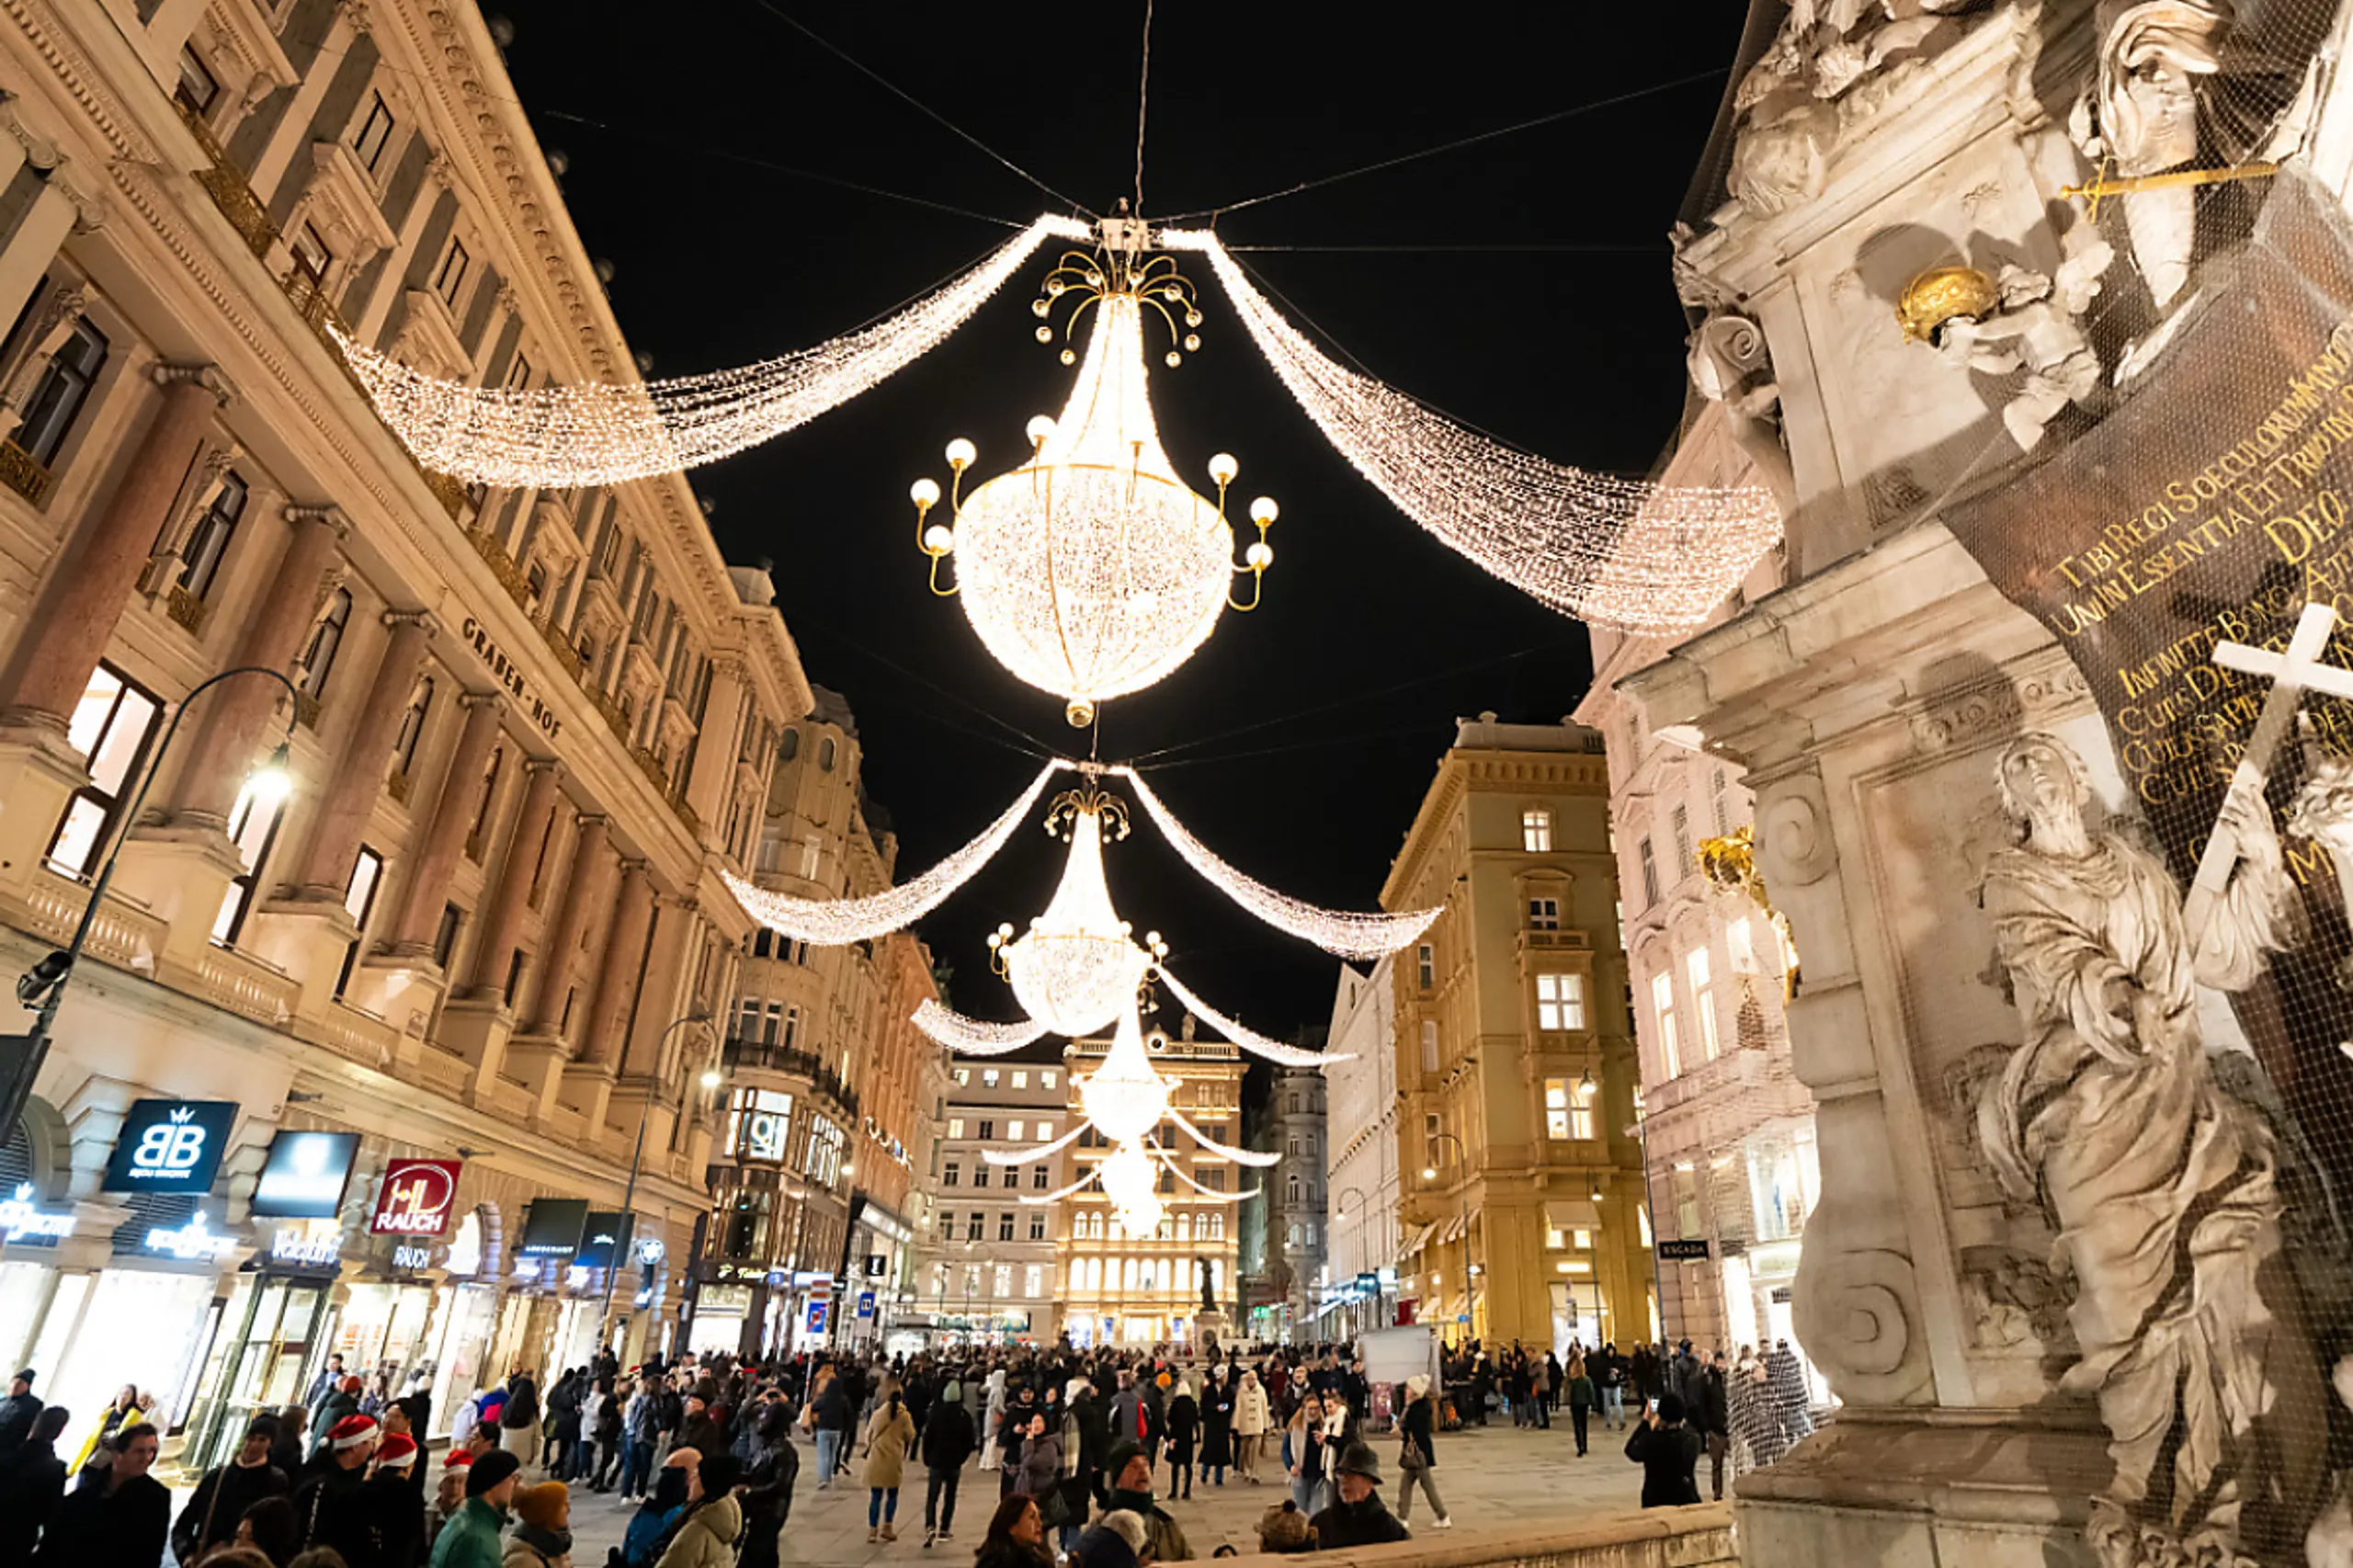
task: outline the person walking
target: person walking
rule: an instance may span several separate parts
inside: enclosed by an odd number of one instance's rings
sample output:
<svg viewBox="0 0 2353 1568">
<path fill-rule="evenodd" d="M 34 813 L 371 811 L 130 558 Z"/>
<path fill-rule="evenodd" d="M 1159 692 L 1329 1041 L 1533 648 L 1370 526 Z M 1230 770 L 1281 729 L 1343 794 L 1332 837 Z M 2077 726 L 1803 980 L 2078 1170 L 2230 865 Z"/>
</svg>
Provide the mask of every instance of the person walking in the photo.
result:
<svg viewBox="0 0 2353 1568">
<path fill-rule="evenodd" d="M 812 1420 L 815 1433 L 820 1472 L 819 1490 L 829 1489 L 841 1464 L 854 1429 L 856 1412 L 847 1380 L 837 1374 L 824 1378 L 812 1408 Z"/>
<path fill-rule="evenodd" d="M 1624 1395 L 1627 1369 L 1624 1360 L 1617 1352 L 1613 1342 L 1606 1342 L 1598 1354 L 1598 1364 L 1594 1369 L 1601 1398 L 1605 1421 L 1610 1431 L 1621 1430 L 1624 1426 Z"/>
<path fill-rule="evenodd" d="M 86 1479 L 58 1504 L 32 1561 L 37 1568 L 119 1568 L 160 1562 L 171 1525 L 171 1493 L 149 1473 L 159 1452 L 160 1437 L 155 1427 L 141 1419 L 119 1426 L 103 1449 L 95 1455 Z"/>
<path fill-rule="evenodd" d="M 922 1433 L 920 1453 L 926 1470 L 924 1546 L 927 1549 L 937 1540 L 952 1540 L 952 1524 L 961 1468 L 979 1445 L 972 1416 L 963 1403 L 961 1384 L 951 1377 L 944 1385 Z"/>
<path fill-rule="evenodd" d="M 104 1464 L 110 1439 L 122 1426 L 138 1420 L 139 1392 L 135 1385 L 126 1384 L 119 1391 L 85 1437 L 71 1465 L 72 1472 L 77 1475 L 96 1460 Z"/>
<path fill-rule="evenodd" d="M 1203 1482 L 1222 1487 L 1226 1470 L 1233 1461 L 1233 1427 L 1235 1407 L 1234 1385 L 1231 1377 L 1222 1376 L 1214 1364 L 1205 1376 L 1200 1400 L 1201 1431 L 1199 1468 Z"/>
<path fill-rule="evenodd" d="M 67 1466 L 54 1448 L 71 1419 L 66 1407 L 51 1405 L 38 1412 L 28 1430 L 0 1460 L 0 1568 L 24 1568 L 32 1559 L 39 1538 L 55 1514 L 64 1492 Z"/>
<path fill-rule="evenodd" d="M 1645 1468 L 1641 1505 L 1644 1508 L 1693 1505 L 1701 1502 L 1695 1480 L 1695 1465 L 1704 1447 L 1700 1436 L 1685 1424 L 1686 1409 L 1680 1397 L 1670 1393 L 1660 1396 L 1655 1410 L 1648 1410 L 1630 1436 L 1625 1449 L 1628 1458 Z"/>
<path fill-rule="evenodd" d="M 1811 1416 L 1810 1397 L 1802 1363 L 1787 1339 L 1779 1339 L 1766 1359 L 1773 1406 L 1788 1444 L 1793 1446 L 1813 1431 Z"/>
<path fill-rule="evenodd" d="M 1586 1359 L 1573 1352 L 1565 1375 L 1565 1395 L 1570 1410 L 1578 1457 L 1586 1457 L 1588 1452 L 1588 1425 L 1597 1399 L 1597 1391 Z"/>
<path fill-rule="evenodd" d="M 1399 1467 L 1404 1479 L 1398 1511 L 1399 1521 L 1409 1522 L 1415 1488 L 1425 1494 L 1435 1517 L 1434 1527 L 1440 1529 L 1451 1528 L 1450 1517 L 1435 1485 L 1434 1471 L 1436 1465 L 1434 1438 L 1438 1425 L 1436 1402 L 1427 1374 L 1415 1374 L 1405 1381 L 1406 1403 L 1399 1418 L 1401 1439 Z"/>
<path fill-rule="evenodd" d="M 1760 1469 L 1775 1463 L 1786 1450 L 1789 1444 L 1773 1404 L 1766 1364 L 1745 1346 L 1727 1381 L 1727 1400 L 1731 1432 L 1738 1449 L 1745 1449 L 1745 1460 L 1735 1453 L 1735 1468 Z"/>
<path fill-rule="evenodd" d="M 1180 1497 L 1189 1501 L 1199 1422 L 1199 1404 L 1188 1380 L 1181 1375 L 1176 1380 L 1165 1418 L 1168 1458 L 1172 1470 L 1171 1500 Z"/>
<path fill-rule="evenodd" d="M 979 1468 L 984 1471 L 997 1470 L 1000 1457 L 999 1433 L 1006 1410 L 1006 1373 L 1001 1366 L 988 1371 L 984 1391 L 983 1421 L 981 1435 L 981 1456 Z"/>
<path fill-rule="evenodd" d="M 1284 1434 L 1282 1459 L 1290 1482 L 1294 1500 L 1302 1513 L 1313 1517 L 1320 1509 L 1326 1496 L 1331 1461 L 1323 1401 L 1311 1390 L 1302 1396 Z"/>
<path fill-rule="evenodd" d="M 1688 1398 L 1690 1422 L 1702 1437 L 1711 1467 L 1711 1499 L 1722 1501 L 1730 1447 L 1729 1402 L 1726 1370 L 1721 1350 L 1706 1360 L 1690 1378 L 1691 1393 Z"/>
<path fill-rule="evenodd" d="M 862 1438 L 870 1500 L 870 1543 L 895 1540 L 895 1510 L 904 1476 L 904 1460 L 915 1438 L 914 1422 L 905 1410 L 902 1394 L 894 1387 L 878 1405 Z"/>
<path fill-rule="evenodd" d="M 755 1440 L 744 1476 L 745 1486 L 739 1498 L 744 1511 L 744 1542 L 738 1568 L 776 1568 L 779 1555 L 779 1535 L 791 1512 L 792 1494 L 800 1466 L 798 1451 L 791 1442 L 790 1407 L 779 1399 L 762 1408 L 753 1422 Z"/>
<path fill-rule="evenodd" d="M 590 1391 L 585 1374 L 575 1369 L 566 1370 L 548 1395 L 547 1405 L 550 1417 L 548 1467 L 552 1478 L 570 1483 L 585 1473 L 585 1450 L 583 1445 L 585 1407 Z"/>
<path fill-rule="evenodd" d="M 1243 1370 L 1234 1397 L 1233 1427 L 1236 1443 L 1236 1465 L 1243 1480 L 1252 1485 L 1262 1483 L 1256 1471 L 1260 1454 L 1272 1423 L 1268 1394 L 1255 1370 Z"/>
<path fill-rule="evenodd" d="M 271 1449 L 278 1434 L 276 1417 L 260 1414 L 250 1420 L 239 1449 L 230 1461 L 207 1472 L 199 1483 L 170 1533 L 173 1551 L 181 1563 L 193 1563 L 209 1549 L 232 1541 L 246 1508 L 263 1497 L 289 1495 L 291 1480 L 270 1461 Z M 0 1553 L 0 1564 L 9 1561 Z"/>
<path fill-rule="evenodd" d="M 1336 1498 L 1325 1509 L 1310 1518 L 1319 1551 L 1380 1545 L 1408 1540 L 1411 1535 L 1405 1524 L 1389 1511 L 1377 1492 L 1382 1482 L 1376 1456 L 1370 1447 L 1360 1442 L 1348 1445 L 1336 1462 L 1335 1471 Z"/>
<path fill-rule="evenodd" d="M 624 1430 L 627 1450 L 621 1474 L 620 1490 L 623 1502 L 641 1499 L 651 1483 L 654 1451 L 660 1434 L 660 1402 L 650 1377 L 641 1377 L 635 1383 L 625 1406 Z"/>
<path fill-rule="evenodd" d="M 527 1471 L 539 1463 L 543 1442 L 543 1413 L 536 1381 L 523 1368 L 511 1369 L 506 1385 L 506 1400 L 497 1418 L 500 1447 L 513 1452 Z"/>
</svg>

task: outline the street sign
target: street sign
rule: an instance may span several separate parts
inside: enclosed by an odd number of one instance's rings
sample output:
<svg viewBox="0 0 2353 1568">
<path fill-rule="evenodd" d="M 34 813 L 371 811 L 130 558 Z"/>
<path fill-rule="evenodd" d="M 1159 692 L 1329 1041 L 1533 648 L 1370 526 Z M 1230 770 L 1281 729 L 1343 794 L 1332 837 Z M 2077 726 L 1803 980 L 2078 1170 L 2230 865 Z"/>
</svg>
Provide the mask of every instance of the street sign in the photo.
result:
<svg viewBox="0 0 2353 1568">
<path fill-rule="evenodd" d="M 818 1298 L 810 1300 L 807 1310 L 806 1331 L 810 1335 L 822 1335 L 825 1331 L 829 1303 L 826 1299 Z"/>
<path fill-rule="evenodd" d="M 1456 1322 L 1460 1324 L 1468 1325 L 1472 1320 L 1468 1312 L 1457 1313 Z"/>
<path fill-rule="evenodd" d="M 300 1219 L 333 1219 L 338 1214 L 358 1147 L 358 1134 L 309 1131 L 280 1131 L 273 1141 L 249 1207 L 254 1215 Z"/>
<path fill-rule="evenodd" d="M 856 1312 L 857 1317 L 861 1320 L 872 1319 L 875 1315 L 876 1304 L 876 1293 L 872 1290 L 861 1291 L 858 1299 Z"/>
<path fill-rule="evenodd" d="M 1704 1239 L 1660 1240 L 1655 1247 L 1659 1259 L 1669 1261 L 1699 1261 L 1708 1259 L 1711 1255 L 1710 1243 Z"/>
</svg>

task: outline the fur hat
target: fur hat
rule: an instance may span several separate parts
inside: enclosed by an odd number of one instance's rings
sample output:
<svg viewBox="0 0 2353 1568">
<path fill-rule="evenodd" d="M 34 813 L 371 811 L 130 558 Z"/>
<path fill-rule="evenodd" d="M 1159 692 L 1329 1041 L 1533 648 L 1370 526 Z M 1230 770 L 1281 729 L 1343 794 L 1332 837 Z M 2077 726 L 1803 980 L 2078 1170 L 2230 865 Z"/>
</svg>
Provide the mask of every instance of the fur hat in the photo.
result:
<svg viewBox="0 0 2353 1568">
<path fill-rule="evenodd" d="M 561 1481 L 550 1481 L 517 1491 L 514 1500 L 514 1512 L 523 1523 L 546 1530 L 563 1530 L 569 1527 L 568 1486 Z"/>
<path fill-rule="evenodd" d="M 1269 1553 L 1285 1553 L 1314 1551 L 1315 1536 L 1308 1517 L 1300 1511 L 1296 1504 L 1287 1499 L 1279 1505 L 1270 1506 L 1262 1514 L 1256 1527 L 1261 1551 Z"/>
</svg>

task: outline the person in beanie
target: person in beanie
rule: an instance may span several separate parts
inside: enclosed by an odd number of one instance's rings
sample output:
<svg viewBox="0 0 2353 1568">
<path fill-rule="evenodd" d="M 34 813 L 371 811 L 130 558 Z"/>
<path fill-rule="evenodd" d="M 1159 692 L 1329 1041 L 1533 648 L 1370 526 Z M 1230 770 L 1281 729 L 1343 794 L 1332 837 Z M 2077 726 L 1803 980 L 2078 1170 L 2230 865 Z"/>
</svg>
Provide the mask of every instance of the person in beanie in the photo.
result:
<svg viewBox="0 0 2353 1568">
<path fill-rule="evenodd" d="M 1081 1536 L 1069 1552 L 1072 1568 L 1136 1568 L 1142 1559 L 1137 1542 L 1139 1519 L 1131 1514 L 1117 1509 Z"/>
<path fill-rule="evenodd" d="M 977 1447 L 977 1437 L 970 1413 L 963 1407 L 961 1384 L 952 1378 L 942 1388 L 941 1397 L 922 1431 L 919 1452 L 926 1470 L 924 1546 L 928 1548 L 937 1540 L 950 1540 L 960 1471 Z"/>
<path fill-rule="evenodd" d="M 520 1463 L 513 1453 L 495 1448 L 475 1458 L 466 1469 L 465 1503 L 437 1537 L 430 1560 L 430 1568 L 500 1568 L 502 1560 L 501 1529 L 517 1489 Z"/>
<path fill-rule="evenodd" d="M 515 1493 L 514 1510 L 518 1522 L 504 1551 L 503 1568 L 571 1568 L 572 1534 L 569 1524 L 568 1486 L 561 1481 L 550 1481 Z"/>
<path fill-rule="evenodd" d="M 780 1399 L 766 1404 L 753 1420 L 754 1440 L 746 1464 L 739 1501 L 744 1512 L 744 1544 L 738 1568 L 777 1568 L 780 1532 L 790 1514 L 792 1496 L 801 1461 L 791 1440 L 790 1406 Z"/>
<path fill-rule="evenodd" d="M 1435 1515 L 1435 1528 L 1450 1528 L 1451 1519 L 1435 1485 L 1433 1471 L 1436 1466 L 1434 1435 L 1439 1424 L 1436 1417 L 1436 1404 L 1427 1374 L 1417 1374 L 1405 1381 L 1407 1403 L 1399 1419 L 1401 1437 L 1400 1468 L 1404 1474 L 1399 1514 L 1401 1521 L 1409 1519 L 1416 1485 L 1427 1497 Z"/>
<path fill-rule="evenodd" d="M 1142 1521 L 1145 1536 L 1142 1554 L 1162 1562 L 1191 1559 L 1193 1555 L 1183 1531 L 1171 1516 L 1157 1506 L 1153 1496 L 1154 1464 L 1148 1450 L 1134 1441 L 1120 1441 L 1110 1449 L 1105 1471 L 1108 1489 L 1106 1496 L 1104 1523 L 1120 1512 L 1131 1513 Z M 1076 1551 L 1083 1555 L 1086 1542 L 1083 1537 Z"/>
<path fill-rule="evenodd" d="M 699 1494 L 657 1561 L 658 1568 L 736 1568 L 736 1542 L 743 1531 L 743 1513 L 733 1490 L 740 1476 L 740 1464 L 730 1455 L 705 1459 L 695 1471 L 694 1486 Z"/>
<path fill-rule="evenodd" d="M 1701 1436 L 1684 1424 L 1687 1413 L 1683 1399 L 1671 1393 L 1659 1397 L 1656 1409 L 1647 1413 L 1630 1436 L 1625 1451 L 1630 1460 L 1643 1464 L 1646 1471 L 1641 1502 L 1643 1508 L 1693 1505 L 1701 1502 L 1693 1470 L 1704 1446 Z"/>
<path fill-rule="evenodd" d="M 1377 1457 L 1370 1447 L 1358 1441 L 1345 1448 L 1335 1469 L 1337 1500 L 1310 1519 L 1319 1551 L 1389 1543 L 1411 1538 L 1406 1526 L 1391 1514 L 1377 1493 L 1382 1482 Z"/>
<path fill-rule="evenodd" d="M 413 1473 L 422 1457 L 415 1439 L 404 1432 L 385 1435 L 376 1451 L 375 1467 L 362 1491 L 365 1508 L 382 1568 L 417 1568 L 425 1549 L 424 1510 Z"/>
<path fill-rule="evenodd" d="M 242 1446 L 231 1461 L 205 1474 L 174 1527 L 170 1539 L 175 1555 L 182 1563 L 192 1563 L 210 1548 L 232 1541 L 247 1506 L 264 1497 L 287 1495 L 290 1478 L 270 1462 L 270 1451 L 279 1431 L 276 1417 L 258 1414 L 248 1425 Z"/>
<path fill-rule="evenodd" d="M 1287 1498 L 1279 1505 L 1269 1506 L 1262 1514 L 1256 1527 L 1261 1552 L 1271 1554 L 1289 1554 L 1318 1551 L 1318 1542 L 1307 1516 L 1300 1511 L 1295 1502 Z"/>
<path fill-rule="evenodd" d="M 0 1457 L 4 1457 L 29 1438 L 35 1419 L 44 1408 L 43 1401 L 31 1391 L 36 1377 L 32 1369 L 28 1368 L 18 1371 L 11 1381 L 9 1394 L 5 1402 L 0 1402 Z"/>
</svg>

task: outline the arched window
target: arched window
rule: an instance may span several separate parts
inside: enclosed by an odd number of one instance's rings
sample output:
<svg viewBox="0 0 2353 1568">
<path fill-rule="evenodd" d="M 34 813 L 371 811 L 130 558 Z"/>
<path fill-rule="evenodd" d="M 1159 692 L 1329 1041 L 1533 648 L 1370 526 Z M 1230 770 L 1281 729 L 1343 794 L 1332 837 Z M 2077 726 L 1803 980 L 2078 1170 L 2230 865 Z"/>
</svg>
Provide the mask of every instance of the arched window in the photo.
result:
<svg viewBox="0 0 2353 1568">
<path fill-rule="evenodd" d="M 247 498 L 247 485 L 233 470 L 222 475 L 219 491 L 195 526 L 182 553 L 183 565 L 178 585 L 199 601 L 207 598 L 231 540 L 241 518 Z"/>
<path fill-rule="evenodd" d="M 297 687 L 302 694 L 314 699 L 321 696 L 340 649 L 353 605 L 349 590 L 339 587 L 330 597 L 324 611 L 314 626 L 300 663 Z"/>
<path fill-rule="evenodd" d="M 801 734 L 797 728 L 788 726 L 784 730 L 779 740 L 778 756 L 780 762 L 790 762 L 796 757 L 800 747 Z"/>
<path fill-rule="evenodd" d="M 831 736 L 821 738 L 818 753 L 818 758 L 821 770 L 830 772 L 834 769 L 836 755 L 836 744 Z"/>
<path fill-rule="evenodd" d="M 501 746 L 493 749 L 481 779 L 477 801 L 469 827 L 466 846 L 468 857 L 479 862 L 486 850 L 491 810 L 495 798 L 505 749 Z"/>
<path fill-rule="evenodd" d="M 412 769 L 416 750 L 435 696 L 435 682 L 429 676 L 419 680 L 397 732 L 393 751 L 395 770 L 404 774 Z"/>
</svg>

